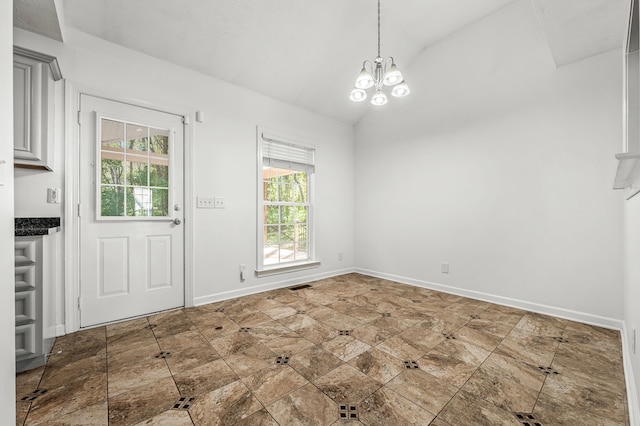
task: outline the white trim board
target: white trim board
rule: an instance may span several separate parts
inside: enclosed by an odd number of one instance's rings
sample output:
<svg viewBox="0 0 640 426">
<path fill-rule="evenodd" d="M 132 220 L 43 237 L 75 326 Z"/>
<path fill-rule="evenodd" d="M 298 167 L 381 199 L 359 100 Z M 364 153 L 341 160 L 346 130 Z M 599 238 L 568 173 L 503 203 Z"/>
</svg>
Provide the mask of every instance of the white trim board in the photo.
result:
<svg viewBox="0 0 640 426">
<path fill-rule="evenodd" d="M 484 293 L 421 280 L 359 268 L 356 268 L 355 272 L 362 274 L 428 289 L 488 302 L 511 307 L 537 313 L 549 315 L 556 317 L 610 329 L 622 330 L 624 324 L 622 320 L 585 313 L 511 298 Z"/>
<path fill-rule="evenodd" d="M 631 361 L 632 357 L 629 347 L 628 330 L 624 322 L 621 333 L 623 356 L 623 364 L 625 375 L 625 380 L 629 413 L 630 426 L 640 426 L 640 404 L 637 385 L 635 382 Z"/>
<path fill-rule="evenodd" d="M 261 293 L 266 291 L 289 287 L 294 285 L 301 284 L 342 275 L 356 272 L 354 268 L 347 268 L 339 270 L 331 271 L 327 272 L 274 282 L 241 289 L 217 293 L 204 296 L 196 297 L 194 301 L 195 306 L 199 306 L 240 297 Z"/>
</svg>

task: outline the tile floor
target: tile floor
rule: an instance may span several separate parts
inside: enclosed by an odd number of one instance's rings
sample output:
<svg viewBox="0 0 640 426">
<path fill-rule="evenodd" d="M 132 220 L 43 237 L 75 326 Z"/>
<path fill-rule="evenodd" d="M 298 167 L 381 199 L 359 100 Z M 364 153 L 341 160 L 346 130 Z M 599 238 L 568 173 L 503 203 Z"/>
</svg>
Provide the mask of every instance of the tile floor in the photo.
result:
<svg viewBox="0 0 640 426">
<path fill-rule="evenodd" d="M 298 290 L 283 289 L 195 308 L 183 309 L 58 337 L 47 366 L 17 375 L 17 424 L 32 425 L 410 425 L 628 425 L 620 339 L 618 332 L 365 276 L 352 274 L 311 283 L 312 287 Z"/>
</svg>

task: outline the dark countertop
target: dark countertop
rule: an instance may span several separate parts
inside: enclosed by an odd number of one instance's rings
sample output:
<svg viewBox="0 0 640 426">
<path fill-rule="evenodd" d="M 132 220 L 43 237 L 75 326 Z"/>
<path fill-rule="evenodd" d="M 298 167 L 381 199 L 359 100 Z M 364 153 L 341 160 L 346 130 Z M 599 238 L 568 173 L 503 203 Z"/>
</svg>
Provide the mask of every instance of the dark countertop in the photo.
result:
<svg viewBox="0 0 640 426">
<path fill-rule="evenodd" d="M 40 217 L 36 218 L 15 218 L 15 236 L 35 236 L 50 235 L 59 231 L 61 222 L 59 217 Z"/>
</svg>

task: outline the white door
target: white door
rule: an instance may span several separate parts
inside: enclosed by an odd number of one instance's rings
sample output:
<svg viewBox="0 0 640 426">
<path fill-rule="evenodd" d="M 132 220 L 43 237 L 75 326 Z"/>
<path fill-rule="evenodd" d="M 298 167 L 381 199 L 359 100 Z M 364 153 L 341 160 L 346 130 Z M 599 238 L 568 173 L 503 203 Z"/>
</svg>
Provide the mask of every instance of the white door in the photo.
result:
<svg viewBox="0 0 640 426">
<path fill-rule="evenodd" d="M 181 116 L 82 94 L 80 100 L 80 189 L 80 324 L 84 327 L 184 306 L 184 228 L 181 222 L 183 218 L 183 125 Z"/>
</svg>

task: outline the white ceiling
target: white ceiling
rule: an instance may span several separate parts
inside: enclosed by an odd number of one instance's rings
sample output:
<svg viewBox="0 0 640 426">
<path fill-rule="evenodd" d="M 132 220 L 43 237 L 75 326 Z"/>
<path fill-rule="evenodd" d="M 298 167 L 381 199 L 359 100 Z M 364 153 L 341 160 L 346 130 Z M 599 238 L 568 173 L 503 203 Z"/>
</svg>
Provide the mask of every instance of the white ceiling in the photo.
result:
<svg viewBox="0 0 640 426">
<path fill-rule="evenodd" d="M 545 33 L 554 59 L 557 66 L 561 66 L 578 61 L 578 60 L 622 46 L 625 35 L 626 20 L 625 13 L 628 6 L 628 0 L 533 0 L 534 7 L 542 27 Z"/>
<path fill-rule="evenodd" d="M 368 102 L 356 104 L 349 101 L 348 94 L 364 59 L 374 59 L 377 48 L 377 5 L 375 0 L 187 0 L 62 0 L 63 27 L 68 26 L 109 41 L 244 87 L 338 120 L 354 124 L 371 106 Z M 407 70 L 419 51 L 515 0 L 382 0 L 382 56 L 392 55 L 401 70 Z M 562 65 L 622 45 L 626 0 L 532 0 L 557 65 Z M 53 3 L 59 8 L 60 0 L 14 0 L 14 25 L 53 38 L 46 18 Z"/>
</svg>

